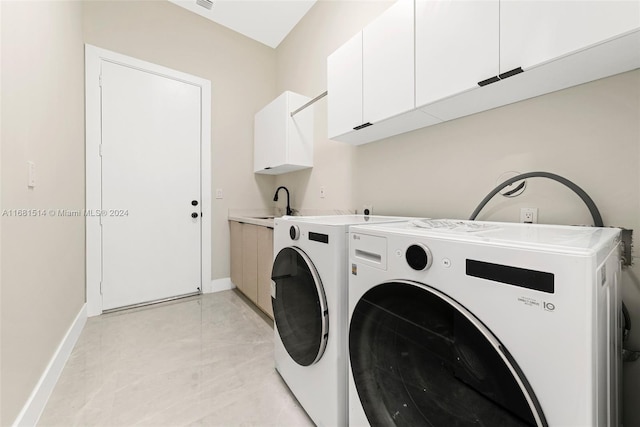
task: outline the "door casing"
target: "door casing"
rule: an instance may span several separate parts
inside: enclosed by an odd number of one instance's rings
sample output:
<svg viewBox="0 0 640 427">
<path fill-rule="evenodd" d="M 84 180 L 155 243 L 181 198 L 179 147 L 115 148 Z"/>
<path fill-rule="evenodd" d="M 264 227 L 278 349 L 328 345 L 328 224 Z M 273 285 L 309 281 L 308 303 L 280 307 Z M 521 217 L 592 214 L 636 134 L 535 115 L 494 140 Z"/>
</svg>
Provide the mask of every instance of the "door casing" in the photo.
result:
<svg viewBox="0 0 640 427">
<path fill-rule="evenodd" d="M 103 61 L 111 62 L 189 83 L 200 87 L 202 96 L 201 101 L 201 193 L 201 282 L 203 287 L 211 281 L 211 245 L 212 241 L 211 230 L 212 201 L 211 196 L 211 84 L 208 80 L 87 44 L 85 44 L 85 107 L 86 133 L 85 152 L 86 170 L 85 174 L 86 184 L 85 212 L 98 212 L 101 208 L 101 195 L 102 181 L 100 149 L 101 139 L 101 89 L 100 85 L 101 65 Z M 86 215 L 86 299 L 88 316 L 95 316 L 102 313 L 101 281 L 102 277 L 102 255 L 101 228 L 99 216 Z"/>
</svg>

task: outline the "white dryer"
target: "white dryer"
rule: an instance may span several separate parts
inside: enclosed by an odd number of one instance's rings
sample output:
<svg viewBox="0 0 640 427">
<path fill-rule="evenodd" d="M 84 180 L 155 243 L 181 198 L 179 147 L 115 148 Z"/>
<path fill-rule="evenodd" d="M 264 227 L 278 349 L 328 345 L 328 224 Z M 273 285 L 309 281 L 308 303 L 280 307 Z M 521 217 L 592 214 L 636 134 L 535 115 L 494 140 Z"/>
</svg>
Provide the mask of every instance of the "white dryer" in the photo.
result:
<svg viewBox="0 0 640 427">
<path fill-rule="evenodd" d="M 349 319 L 349 420 L 351 426 L 557 426 L 620 426 L 621 319 L 619 234 L 619 229 L 442 220 L 423 221 L 350 228 Z"/>
<path fill-rule="evenodd" d="M 274 251 L 275 257 L 272 272 L 272 300 L 275 332 L 274 347 L 275 367 L 312 420 L 319 426 L 347 426 L 347 336 L 348 226 L 354 224 L 366 224 L 393 221 L 403 221 L 408 218 L 353 215 L 343 216 L 291 217 L 276 218 L 274 225 Z"/>
</svg>

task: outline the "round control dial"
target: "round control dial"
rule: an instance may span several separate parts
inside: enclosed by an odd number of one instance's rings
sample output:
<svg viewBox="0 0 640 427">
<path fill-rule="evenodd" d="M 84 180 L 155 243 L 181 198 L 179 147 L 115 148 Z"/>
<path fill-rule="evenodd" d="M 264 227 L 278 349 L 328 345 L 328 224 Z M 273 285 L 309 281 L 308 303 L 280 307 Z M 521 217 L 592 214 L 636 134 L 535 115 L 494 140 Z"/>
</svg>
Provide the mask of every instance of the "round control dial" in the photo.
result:
<svg viewBox="0 0 640 427">
<path fill-rule="evenodd" d="M 294 225 L 292 225 L 289 230 L 289 234 L 291 239 L 294 240 L 298 240 L 300 236 L 300 231 L 298 226 Z"/>
<path fill-rule="evenodd" d="M 428 269 L 431 265 L 432 261 L 432 256 L 430 250 L 425 246 L 421 244 L 413 244 L 406 249 L 405 256 L 406 260 L 410 267 L 415 270 L 420 271 Z"/>
</svg>

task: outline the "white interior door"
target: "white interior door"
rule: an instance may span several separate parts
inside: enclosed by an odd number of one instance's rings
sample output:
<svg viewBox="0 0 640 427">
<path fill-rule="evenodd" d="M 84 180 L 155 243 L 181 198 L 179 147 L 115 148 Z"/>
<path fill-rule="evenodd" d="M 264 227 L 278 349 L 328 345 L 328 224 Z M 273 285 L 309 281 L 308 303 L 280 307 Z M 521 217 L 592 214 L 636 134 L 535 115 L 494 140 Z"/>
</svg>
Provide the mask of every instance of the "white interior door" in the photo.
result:
<svg viewBox="0 0 640 427">
<path fill-rule="evenodd" d="M 186 82 L 134 68 L 102 60 L 102 93 L 101 100 L 102 114 L 102 309 L 105 310 L 197 292 L 201 286 L 201 190 L 200 186 L 201 88 Z"/>
</svg>

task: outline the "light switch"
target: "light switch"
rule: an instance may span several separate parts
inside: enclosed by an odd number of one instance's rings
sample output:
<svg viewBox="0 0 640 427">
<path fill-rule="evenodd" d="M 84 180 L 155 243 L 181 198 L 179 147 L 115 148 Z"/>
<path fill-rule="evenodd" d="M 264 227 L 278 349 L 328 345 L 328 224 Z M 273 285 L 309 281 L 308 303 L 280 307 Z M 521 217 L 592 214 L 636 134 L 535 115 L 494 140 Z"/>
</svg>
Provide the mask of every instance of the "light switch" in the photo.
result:
<svg viewBox="0 0 640 427">
<path fill-rule="evenodd" d="M 221 189 L 216 189 L 216 191 L 215 195 L 216 199 L 223 199 L 223 190 Z"/>
<path fill-rule="evenodd" d="M 33 162 L 29 161 L 27 162 L 28 170 L 28 187 L 30 188 L 34 188 L 35 186 L 35 165 Z"/>
</svg>

